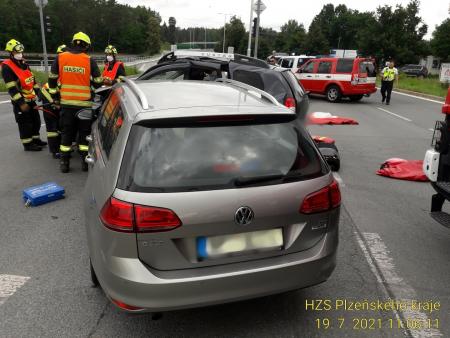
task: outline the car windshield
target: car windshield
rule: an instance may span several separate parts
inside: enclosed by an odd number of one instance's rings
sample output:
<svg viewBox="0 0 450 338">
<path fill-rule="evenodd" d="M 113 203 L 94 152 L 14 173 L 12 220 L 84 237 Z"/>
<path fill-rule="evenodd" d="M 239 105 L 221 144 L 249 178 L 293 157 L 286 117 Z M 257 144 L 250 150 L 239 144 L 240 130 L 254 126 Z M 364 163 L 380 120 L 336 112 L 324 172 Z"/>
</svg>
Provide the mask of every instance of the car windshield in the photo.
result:
<svg viewBox="0 0 450 338">
<path fill-rule="evenodd" d="M 123 159 L 117 187 L 124 190 L 139 192 L 168 192 L 208 190 L 238 188 L 244 185 L 263 185 L 296 181 L 321 176 L 326 170 L 307 133 L 297 120 L 285 123 L 224 126 L 204 126 L 165 128 L 155 128 L 138 125 L 133 126 Z"/>
</svg>

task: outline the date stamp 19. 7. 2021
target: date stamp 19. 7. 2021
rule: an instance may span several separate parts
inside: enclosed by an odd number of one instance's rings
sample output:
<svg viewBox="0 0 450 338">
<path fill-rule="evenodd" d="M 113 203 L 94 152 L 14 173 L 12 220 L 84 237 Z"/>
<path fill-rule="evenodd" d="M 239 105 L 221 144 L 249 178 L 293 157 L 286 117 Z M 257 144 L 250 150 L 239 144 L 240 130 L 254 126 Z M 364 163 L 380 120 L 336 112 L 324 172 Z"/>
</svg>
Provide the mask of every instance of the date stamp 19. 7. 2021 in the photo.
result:
<svg viewBox="0 0 450 338">
<path fill-rule="evenodd" d="M 334 328 L 341 329 L 366 330 L 388 329 L 413 330 L 426 330 L 439 329 L 441 325 L 438 314 L 441 309 L 441 305 L 440 301 L 430 300 L 423 301 L 415 300 L 368 300 L 366 299 L 358 301 L 345 299 L 315 299 L 305 301 L 305 310 L 315 312 L 322 315 L 314 320 L 315 327 L 320 330 L 326 330 Z M 326 316 L 333 311 L 339 312 L 338 316 Z M 396 314 L 403 314 L 400 316 Z"/>
</svg>

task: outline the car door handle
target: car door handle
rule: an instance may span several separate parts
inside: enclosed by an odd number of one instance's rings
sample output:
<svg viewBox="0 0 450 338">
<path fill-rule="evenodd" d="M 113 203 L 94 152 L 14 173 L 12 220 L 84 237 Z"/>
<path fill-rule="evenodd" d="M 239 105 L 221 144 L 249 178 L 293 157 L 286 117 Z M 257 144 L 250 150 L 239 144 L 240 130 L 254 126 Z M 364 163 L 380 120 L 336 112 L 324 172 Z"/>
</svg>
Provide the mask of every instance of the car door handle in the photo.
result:
<svg viewBox="0 0 450 338">
<path fill-rule="evenodd" d="M 313 75 L 308 75 L 305 77 L 311 78 L 312 76 Z"/>
<path fill-rule="evenodd" d="M 326 78 L 331 78 L 331 76 L 329 75 L 327 75 Z"/>
</svg>

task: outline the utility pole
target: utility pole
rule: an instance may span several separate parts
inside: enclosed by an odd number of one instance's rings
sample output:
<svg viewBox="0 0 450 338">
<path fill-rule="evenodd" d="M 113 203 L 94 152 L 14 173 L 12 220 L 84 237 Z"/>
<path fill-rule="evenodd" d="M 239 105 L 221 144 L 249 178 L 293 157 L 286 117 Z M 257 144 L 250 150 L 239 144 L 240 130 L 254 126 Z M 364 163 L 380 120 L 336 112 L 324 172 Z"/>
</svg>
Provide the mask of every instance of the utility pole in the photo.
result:
<svg viewBox="0 0 450 338">
<path fill-rule="evenodd" d="M 35 0 L 35 3 L 37 7 L 38 5 L 40 17 L 41 33 L 43 49 L 44 57 L 44 67 L 45 73 L 48 73 L 48 57 L 46 45 L 45 32 L 44 24 L 43 7 L 47 5 L 48 1 L 49 0 Z"/>
<path fill-rule="evenodd" d="M 222 52 L 225 53 L 225 47 L 226 33 L 226 29 L 227 15 L 232 15 L 234 14 L 226 13 L 216 13 L 220 15 L 224 15 L 224 22 L 223 39 L 223 48 Z"/>
<path fill-rule="evenodd" d="M 223 38 L 223 49 L 222 53 L 224 53 L 225 49 L 225 45 L 226 31 L 226 13 L 224 16 L 224 23 Z"/>
<path fill-rule="evenodd" d="M 257 14 L 256 31 L 255 42 L 254 57 L 257 58 L 258 56 L 258 51 L 259 33 L 260 22 L 261 6 L 261 0 L 257 0 L 257 4 L 256 9 Z"/>
<path fill-rule="evenodd" d="M 251 0 L 250 14 L 249 29 L 249 36 L 248 41 L 247 56 L 250 57 L 251 55 L 251 46 L 252 34 L 252 30 L 253 12 L 254 0 Z"/>
</svg>

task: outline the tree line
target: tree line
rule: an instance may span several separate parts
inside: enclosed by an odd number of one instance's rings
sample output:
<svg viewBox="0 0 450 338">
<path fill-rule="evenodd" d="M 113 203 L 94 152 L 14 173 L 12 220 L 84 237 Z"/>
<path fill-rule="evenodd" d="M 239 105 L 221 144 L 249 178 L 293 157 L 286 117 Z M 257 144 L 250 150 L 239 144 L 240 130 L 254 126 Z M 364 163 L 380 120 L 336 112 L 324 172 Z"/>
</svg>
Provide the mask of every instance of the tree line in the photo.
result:
<svg viewBox="0 0 450 338">
<path fill-rule="evenodd" d="M 120 52 L 132 54 L 148 53 L 152 54 L 157 53 L 161 50 L 160 29 L 161 19 L 159 13 L 143 6 L 132 7 L 128 5 L 119 4 L 114 0 L 49 0 L 48 5 L 44 7 L 44 14 L 46 25 L 46 38 L 49 53 L 54 53 L 60 44 L 70 44 L 73 34 L 79 31 L 83 31 L 90 36 L 92 43 L 92 52 L 102 52 L 109 43 L 115 45 Z M 0 0 L 1 25 L 0 36 L 0 42 L 3 47 L 9 39 L 14 38 L 25 44 L 26 52 L 41 52 L 42 48 L 39 11 L 33 0 Z"/>
<path fill-rule="evenodd" d="M 274 50 L 281 52 L 312 55 L 325 55 L 330 53 L 330 49 L 355 49 L 361 54 L 379 59 L 393 58 L 400 63 L 417 63 L 420 57 L 433 53 L 430 42 L 423 40 L 428 28 L 419 15 L 419 0 L 413 0 L 404 7 L 400 5 L 393 6 L 387 5 L 378 7 L 374 12 L 361 12 L 351 9 L 344 5 L 335 6 L 331 4 L 324 5 L 321 11 L 313 19 L 307 31 L 304 25 L 293 19 L 284 24 L 279 32 L 266 28 L 261 29 L 259 50 L 258 55 L 267 56 Z M 248 39 L 244 24 L 239 18 L 233 17 L 225 29 L 228 31 L 226 45 L 233 45 L 241 54 L 246 52 Z M 442 32 L 442 36 L 449 36 L 450 30 L 450 20 L 448 20 L 448 28 Z"/>
<path fill-rule="evenodd" d="M 258 56 L 263 57 L 270 55 L 273 50 L 289 53 L 317 55 L 328 54 L 332 48 L 349 49 L 356 49 L 363 55 L 376 57 L 378 59 L 393 58 L 399 63 L 417 63 L 420 57 L 431 54 L 441 57 L 445 61 L 450 60 L 450 18 L 437 27 L 430 42 L 424 39 L 429 29 L 419 14 L 420 0 L 411 0 L 406 6 L 398 5 L 385 5 L 368 12 L 362 12 L 351 9 L 344 5 L 326 4 L 314 18 L 307 30 L 302 23 L 294 19 L 290 20 L 283 25 L 279 32 L 264 26 L 264 15 L 262 15 Z M 205 28 L 201 27 L 183 28 L 177 27 L 175 18 L 171 17 L 167 22 L 163 22 L 158 12 L 148 7 L 142 6 L 133 7 L 118 3 L 114 0 L 49 0 L 44 10 L 45 21 L 51 25 L 45 26 L 52 31 L 47 33 L 47 43 L 49 52 L 54 52 L 59 44 L 69 44 L 74 32 L 82 31 L 91 36 L 93 52 L 102 52 L 106 45 L 114 44 L 121 53 L 134 54 L 154 54 L 174 43 L 197 41 L 217 42 L 215 51 L 222 51 L 223 41 L 223 28 Z M 1 25 L 0 40 L 2 47 L 10 38 L 15 38 L 24 43 L 27 52 L 42 52 L 40 32 L 39 12 L 33 0 L 0 0 Z M 246 54 L 248 39 L 247 27 L 239 17 L 232 17 L 226 25 L 225 51 L 228 46 L 234 46 L 235 52 Z"/>
</svg>

